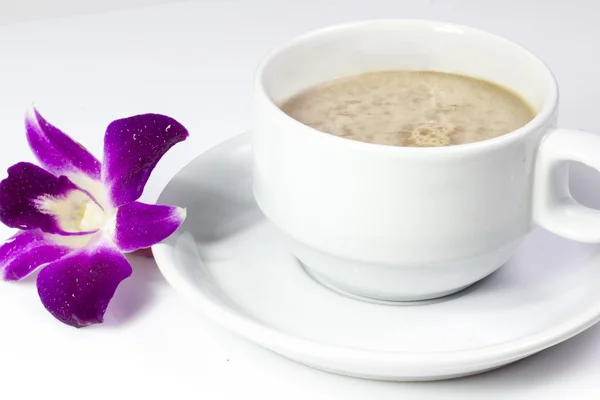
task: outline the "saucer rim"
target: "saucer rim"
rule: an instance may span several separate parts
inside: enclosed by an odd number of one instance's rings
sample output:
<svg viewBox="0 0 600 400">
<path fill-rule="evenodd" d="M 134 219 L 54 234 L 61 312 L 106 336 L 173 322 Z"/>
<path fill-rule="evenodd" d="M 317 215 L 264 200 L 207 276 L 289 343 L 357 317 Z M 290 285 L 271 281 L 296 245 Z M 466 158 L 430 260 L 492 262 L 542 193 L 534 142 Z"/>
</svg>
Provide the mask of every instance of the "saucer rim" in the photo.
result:
<svg viewBox="0 0 600 400">
<path fill-rule="evenodd" d="M 465 349 L 448 351 L 414 352 L 358 349 L 320 342 L 296 336 L 260 322 L 250 316 L 213 301 L 195 284 L 178 273 L 175 261 L 170 254 L 173 241 L 183 233 L 179 231 L 166 240 L 152 247 L 153 254 L 160 271 L 171 286 L 186 298 L 207 317 L 228 330 L 255 343 L 293 359 L 302 359 L 308 357 L 319 359 L 330 358 L 338 360 L 346 360 L 353 364 L 385 366 L 389 368 L 410 366 L 415 376 L 432 375 L 432 370 L 463 370 L 469 368 L 477 368 L 481 371 L 492 366 L 499 366 L 521 359 L 567 340 L 586 330 L 600 321 L 600 302 L 591 302 L 590 306 L 580 311 L 571 318 L 565 318 L 564 322 L 533 334 L 505 342 Z M 173 179 L 195 163 L 199 159 L 213 154 L 226 153 L 250 145 L 251 132 L 247 131 L 231 138 L 198 155 L 180 169 L 169 181 L 160 194 L 158 202 L 168 191 Z"/>
</svg>

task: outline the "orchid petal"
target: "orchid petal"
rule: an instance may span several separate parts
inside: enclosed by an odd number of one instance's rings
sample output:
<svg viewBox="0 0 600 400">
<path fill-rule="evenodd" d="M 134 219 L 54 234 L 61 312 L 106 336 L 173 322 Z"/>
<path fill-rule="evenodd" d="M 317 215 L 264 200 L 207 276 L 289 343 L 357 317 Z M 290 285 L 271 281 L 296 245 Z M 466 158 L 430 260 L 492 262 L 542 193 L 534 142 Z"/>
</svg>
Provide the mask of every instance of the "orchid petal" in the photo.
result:
<svg viewBox="0 0 600 400">
<path fill-rule="evenodd" d="M 83 214 L 89 210 L 100 210 L 98 205 L 84 192 L 79 189 L 65 176 L 57 177 L 37 166 L 30 163 L 22 162 L 12 166 L 8 170 L 8 177 L 0 182 L 0 221 L 9 227 L 18 228 L 26 230 L 38 228 L 45 232 L 67 235 L 73 234 L 78 235 L 92 233 L 95 229 L 81 223 L 83 219 Z M 101 210 L 95 213 L 100 214 Z"/>
<path fill-rule="evenodd" d="M 30 146 L 36 156 L 44 168 L 57 176 L 62 175 L 69 176 L 70 173 L 82 173 L 95 180 L 99 180 L 101 173 L 101 166 L 99 161 L 80 144 L 54 126 L 47 122 L 35 108 L 31 107 L 27 112 L 25 121 L 27 137 Z"/>
<path fill-rule="evenodd" d="M 104 159 L 102 169 L 102 177 L 112 206 L 119 207 L 137 200 L 141 195 L 145 185 L 152 171 L 160 159 L 173 145 L 184 140 L 188 137 L 188 132 L 180 123 L 169 117 L 156 114 L 144 114 L 114 121 L 107 128 L 104 145 Z"/>
<path fill-rule="evenodd" d="M 15 280 L 20 280 L 26 277 L 42 266 L 59 259 L 72 251 L 68 246 L 57 244 L 50 239 L 49 235 L 45 235 L 39 230 L 25 231 L 19 232 L 0 246 L 0 278 L 10 281 Z"/>
<path fill-rule="evenodd" d="M 37 286 L 41 301 L 49 312 L 63 323 L 76 327 L 81 327 L 96 323 L 102 323 L 108 305 L 121 281 L 130 276 L 132 272 L 131 267 L 125 258 L 112 243 L 100 237 L 94 240 L 89 246 L 50 264 L 41 270 L 37 279 Z"/>
<path fill-rule="evenodd" d="M 158 243 L 171 235 L 182 224 L 186 217 L 186 213 L 185 209 L 173 206 L 145 204 L 140 202 L 134 202 L 119 208 L 117 212 L 113 236 L 113 241 L 122 252 L 130 252 L 151 246 Z"/>
<path fill-rule="evenodd" d="M 100 162 L 81 145 L 57 128 L 46 121 L 38 111 L 32 106 L 26 114 L 25 124 L 27 137 L 30 147 L 41 164 L 45 169 L 57 176 L 66 175 L 75 185 L 84 190 L 100 203 L 105 202 L 102 186 L 100 182 L 101 172 Z"/>
</svg>

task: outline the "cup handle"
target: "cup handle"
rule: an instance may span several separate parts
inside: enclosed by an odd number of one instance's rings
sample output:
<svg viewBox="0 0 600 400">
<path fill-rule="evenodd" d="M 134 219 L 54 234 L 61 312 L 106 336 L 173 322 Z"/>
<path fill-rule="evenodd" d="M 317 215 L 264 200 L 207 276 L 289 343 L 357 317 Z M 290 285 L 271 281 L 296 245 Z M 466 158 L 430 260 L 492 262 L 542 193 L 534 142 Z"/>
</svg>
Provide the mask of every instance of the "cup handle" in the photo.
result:
<svg viewBox="0 0 600 400">
<path fill-rule="evenodd" d="M 541 143 L 538 152 L 535 169 L 533 200 L 533 217 L 535 222 L 542 227 L 556 234 L 569 239 L 581 242 L 600 243 L 600 211 L 583 206 L 571 196 L 569 188 L 568 165 L 570 161 L 576 161 L 600 171 L 600 135 L 578 130 L 558 128 L 553 130 L 546 134 Z"/>
</svg>

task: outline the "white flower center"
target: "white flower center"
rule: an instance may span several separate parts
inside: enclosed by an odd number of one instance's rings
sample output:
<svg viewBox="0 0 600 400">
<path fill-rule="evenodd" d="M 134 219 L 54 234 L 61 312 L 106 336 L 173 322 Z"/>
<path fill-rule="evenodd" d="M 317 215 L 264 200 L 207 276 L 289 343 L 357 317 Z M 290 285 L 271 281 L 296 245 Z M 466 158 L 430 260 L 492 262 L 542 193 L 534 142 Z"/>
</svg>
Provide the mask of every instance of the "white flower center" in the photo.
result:
<svg viewBox="0 0 600 400">
<path fill-rule="evenodd" d="M 61 230 L 72 233 L 93 231 L 102 228 L 107 219 L 104 211 L 92 200 L 84 192 L 77 190 L 73 190 L 65 196 L 61 197 L 55 197 L 47 195 L 42 196 L 35 201 L 36 207 L 43 213 L 54 216 Z"/>
<path fill-rule="evenodd" d="M 37 207 L 41 212 L 54 216 L 59 226 L 63 231 L 73 233 L 94 231 L 102 228 L 108 219 L 106 213 L 92 200 L 83 192 L 78 190 L 74 190 L 64 197 L 42 196 L 35 201 Z"/>
<path fill-rule="evenodd" d="M 80 206 L 80 210 L 77 214 L 79 218 L 79 228 L 82 232 L 99 230 L 104 226 L 107 220 L 107 216 L 105 212 L 93 201 L 90 200 Z"/>
</svg>

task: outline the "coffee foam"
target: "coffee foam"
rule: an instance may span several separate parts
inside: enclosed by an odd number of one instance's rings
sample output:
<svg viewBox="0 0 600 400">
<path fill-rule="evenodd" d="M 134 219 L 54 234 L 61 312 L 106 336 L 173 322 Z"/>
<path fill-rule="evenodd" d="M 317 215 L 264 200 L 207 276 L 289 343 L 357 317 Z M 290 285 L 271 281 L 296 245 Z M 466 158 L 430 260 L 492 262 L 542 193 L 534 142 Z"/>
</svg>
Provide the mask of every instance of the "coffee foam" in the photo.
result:
<svg viewBox="0 0 600 400">
<path fill-rule="evenodd" d="M 460 75 L 426 71 L 383 71 L 342 78 L 311 88 L 292 97 L 281 105 L 282 110 L 299 121 L 321 131 L 354 140 L 386 145 L 420 147 L 434 147 L 468 143 L 489 139 L 512 131 L 529 122 L 535 114 L 531 107 L 515 93 L 489 82 Z"/>
</svg>

